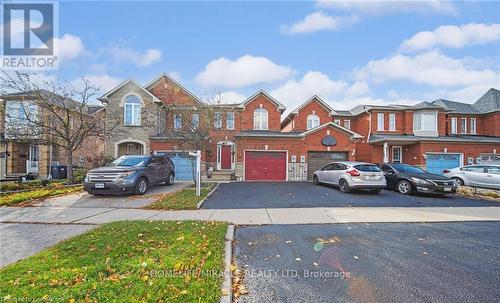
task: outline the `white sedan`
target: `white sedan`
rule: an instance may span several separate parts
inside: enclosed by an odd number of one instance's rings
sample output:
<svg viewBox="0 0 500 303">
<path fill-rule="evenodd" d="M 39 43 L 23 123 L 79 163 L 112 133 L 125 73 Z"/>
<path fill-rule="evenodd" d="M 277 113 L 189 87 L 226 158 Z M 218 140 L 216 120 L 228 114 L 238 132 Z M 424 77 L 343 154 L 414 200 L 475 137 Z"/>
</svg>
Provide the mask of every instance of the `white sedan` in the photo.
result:
<svg viewBox="0 0 500 303">
<path fill-rule="evenodd" d="M 443 175 L 450 178 L 455 181 L 459 185 L 464 185 L 469 186 L 491 188 L 496 189 L 500 189 L 500 165 L 494 164 L 487 164 L 483 165 L 476 165 L 464 166 L 451 169 L 443 170 Z"/>
<path fill-rule="evenodd" d="M 386 180 L 383 173 L 377 165 L 369 163 L 345 161 L 331 162 L 313 173 L 313 180 L 314 184 L 324 183 L 338 186 L 342 192 L 348 192 L 352 189 L 368 189 L 374 192 L 379 193 L 382 189 L 386 188 Z"/>
</svg>

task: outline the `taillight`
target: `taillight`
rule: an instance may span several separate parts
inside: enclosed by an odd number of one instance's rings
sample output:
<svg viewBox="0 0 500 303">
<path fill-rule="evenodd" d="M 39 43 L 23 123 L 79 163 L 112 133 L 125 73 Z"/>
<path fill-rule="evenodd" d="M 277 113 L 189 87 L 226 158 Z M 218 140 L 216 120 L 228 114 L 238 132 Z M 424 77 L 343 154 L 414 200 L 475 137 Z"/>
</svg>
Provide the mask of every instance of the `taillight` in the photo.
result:
<svg viewBox="0 0 500 303">
<path fill-rule="evenodd" d="M 441 172 L 445 173 L 449 173 L 451 171 L 449 170 L 445 169 Z"/>
<path fill-rule="evenodd" d="M 352 176 L 360 176 L 360 174 L 356 169 L 352 169 L 347 171 L 346 172 L 346 173 Z"/>
</svg>

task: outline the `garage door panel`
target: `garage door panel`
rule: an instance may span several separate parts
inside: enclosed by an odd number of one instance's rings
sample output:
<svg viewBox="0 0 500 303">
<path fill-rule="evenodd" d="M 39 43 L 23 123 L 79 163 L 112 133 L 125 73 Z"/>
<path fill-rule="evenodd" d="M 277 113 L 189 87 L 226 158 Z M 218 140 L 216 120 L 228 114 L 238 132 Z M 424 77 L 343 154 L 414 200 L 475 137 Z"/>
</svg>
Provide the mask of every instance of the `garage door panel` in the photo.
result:
<svg viewBox="0 0 500 303">
<path fill-rule="evenodd" d="M 245 151 L 245 181 L 286 181 L 286 152 Z"/>
<path fill-rule="evenodd" d="M 312 180 L 312 174 L 317 170 L 329 163 L 335 161 L 342 161 L 347 160 L 347 152 L 308 152 L 308 180 Z"/>
<path fill-rule="evenodd" d="M 461 156 L 460 154 L 448 154 L 443 153 L 441 154 L 426 154 L 426 170 L 432 173 L 438 174 L 442 174 L 444 169 L 451 169 L 460 166 L 460 162 Z"/>
<path fill-rule="evenodd" d="M 174 164 L 175 168 L 175 176 L 176 180 L 193 180 L 193 169 L 194 171 L 193 163 L 193 159 L 188 153 L 182 152 L 157 152 L 158 155 L 167 155 L 171 159 Z"/>
</svg>

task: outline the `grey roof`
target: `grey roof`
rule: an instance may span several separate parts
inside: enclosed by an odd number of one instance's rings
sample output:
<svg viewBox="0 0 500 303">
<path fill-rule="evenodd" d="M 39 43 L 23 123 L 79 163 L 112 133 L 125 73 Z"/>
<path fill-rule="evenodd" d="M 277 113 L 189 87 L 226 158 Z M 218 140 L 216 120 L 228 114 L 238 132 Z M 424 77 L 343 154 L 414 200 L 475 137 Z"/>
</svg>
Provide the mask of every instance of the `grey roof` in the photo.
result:
<svg viewBox="0 0 500 303">
<path fill-rule="evenodd" d="M 234 136 L 239 137 L 299 137 L 302 132 L 288 132 L 274 131 L 256 130 L 253 130 L 249 131 L 241 131 Z"/>
<path fill-rule="evenodd" d="M 353 113 L 351 111 L 345 110 L 335 110 L 336 114 L 336 116 L 353 116 Z"/>
<path fill-rule="evenodd" d="M 450 110 L 450 112 L 457 113 L 461 113 L 465 114 L 470 113 L 479 113 L 479 111 L 470 104 L 453 101 L 443 99 L 439 99 L 435 101 L 432 103 L 443 107 L 446 109 Z"/>
<path fill-rule="evenodd" d="M 94 106 L 88 106 L 87 112 L 90 116 L 91 115 L 95 113 L 100 110 L 105 108 L 104 106 L 96 105 Z"/>
<path fill-rule="evenodd" d="M 488 136 L 464 135 L 449 136 L 429 137 L 410 135 L 386 134 L 381 135 L 377 134 L 378 135 L 370 135 L 368 142 L 373 143 L 389 141 L 432 141 L 455 142 L 466 142 L 489 143 L 500 143 L 500 137 Z"/>
<path fill-rule="evenodd" d="M 484 113 L 492 112 L 500 110 L 500 91 L 496 89 L 492 88 L 490 88 L 486 93 L 475 102 L 472 106 L 478 110 L 479 112 Z"/>
<path fill-rule="evenodd" d="M 419 103 L 411 107 L 413 109 L 442 109 L 445 108 L 441 105 L 436 104 L 429 102 L 424 101 L 424 102 Z"/>
</svg>

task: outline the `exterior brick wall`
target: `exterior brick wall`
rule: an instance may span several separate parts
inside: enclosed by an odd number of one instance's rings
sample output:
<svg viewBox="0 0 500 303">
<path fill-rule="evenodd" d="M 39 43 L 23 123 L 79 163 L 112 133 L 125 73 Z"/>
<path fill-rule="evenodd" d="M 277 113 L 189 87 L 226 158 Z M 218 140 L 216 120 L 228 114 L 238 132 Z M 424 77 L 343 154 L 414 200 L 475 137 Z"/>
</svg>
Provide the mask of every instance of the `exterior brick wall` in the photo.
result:
<svg viewBox="0 0 500 303">
<path fill-rule="evenodd" d="M 481 126 L 481 134 L 491 136 L 500 136 L 500 113 L 496 112 L 498 113 L 494 113 L 482 116 L 480 120 Z"/>
<path fill-rule="evenodd" d="M 314 113 L 319 116 L 320 120 L 320 125 L 328 122 L 332 121 L 329 111 L 322 106 L 319 102 L 314 99 L 308 104 L 299 110 L 298 114 L 293 117 L 294 131 L 303 131 L 307 130 L 307 116 Z"/>
<path fill-rule="evenodd" d="M 276 104 L 270 100 L 264 95 L 260 94 L 252 100 L 252 101 L 245 105 L 245 109 L 241 115 L 241 130 L 254 130 L 254 123 L 253 119 L 254 115 L 254 111 L 261 106 L 268 111 L 268 130 L 273 131 L 281 131 L 281 113 L 278 109 Z"/>
</svg>

